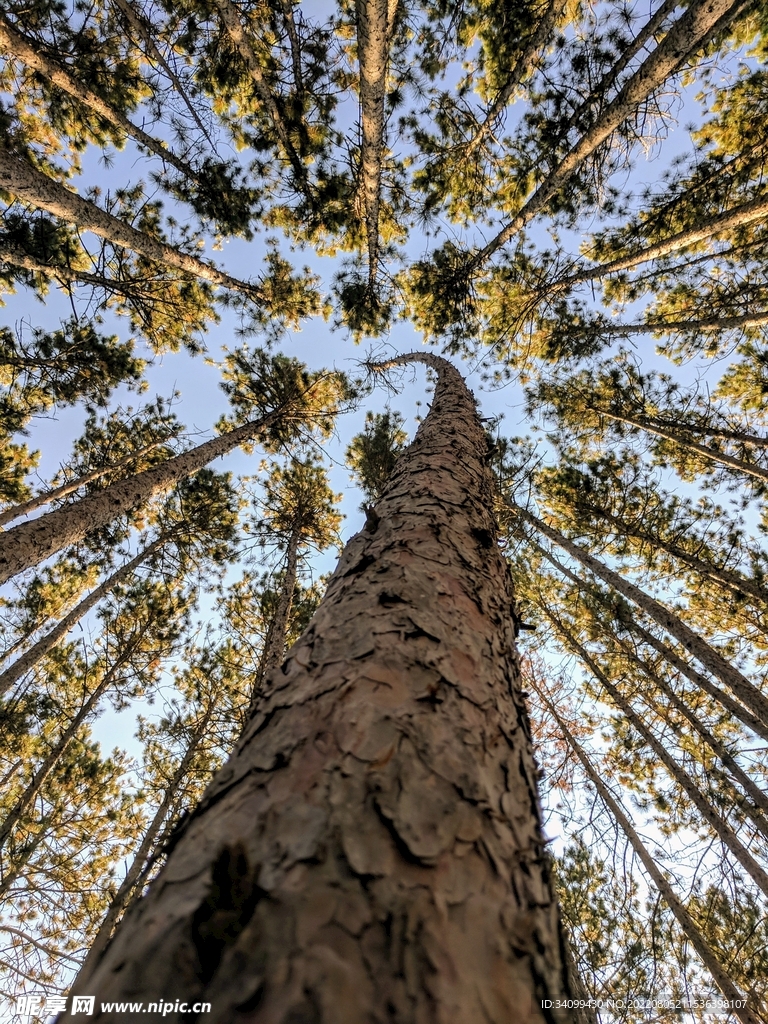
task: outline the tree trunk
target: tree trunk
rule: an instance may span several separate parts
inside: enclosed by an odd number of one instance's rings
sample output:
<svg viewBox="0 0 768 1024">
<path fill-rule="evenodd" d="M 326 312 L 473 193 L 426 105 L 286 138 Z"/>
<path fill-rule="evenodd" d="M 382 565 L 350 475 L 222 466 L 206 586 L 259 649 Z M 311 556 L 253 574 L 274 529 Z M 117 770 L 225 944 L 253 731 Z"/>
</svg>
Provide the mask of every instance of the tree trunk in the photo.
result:
<svg viewBox="0 0 768 1024">
<path fill-rule="evenodd" d="M 228 1024 L 244 1014 L 255 1024 L 311 1021 L 321 1024 L 414 1024 L 428 1020 L 440 1024 L 543 1024 L 554 1019 L 539 1000 L 568 997 L 559 917 L 543 840 L 527 712 L 522 699 L 510 607 L 512 588 L 496 540 L 492 475 L 485 464 L 486 442 L 472 399 L 455 368 L 429 353 L 394 360 L 425 362 L 439 372 L 434 402 L 411 447 L 402 455 L 377 506 L 378 522 L 350 540 L 311 624 L 269 681 L 264 699 L 230 759 L 208 788 L 147 896 L 127 915 L 88 984 L 102 1024 L 119 1016 L 97 1008 L 103 999 L 210 1000 L 207 1024 Z M 183 1020 L 178 1011 L 170 1011 L 167 1024 Z"/>
<path fill-rule="evenodd" d="M 633 38 L 616 62 L 612 66 L 610 70 L 591 91 L 591 95 L 574 111 L 564 129 L 564 133 L 568 132 L 587 116 L 594 96 L 604 98 L 617 81 L 627 66 L 655 35 L 662 30 L 664 23 L 675 11 L 679 5 L 677 0 L 665 0 Z"/>
<path fill-rule="evenodd" d="M 3 510 L 0 514 L 0 526 L 4 526 L 8 523 L 28 514 L 49 503 L 67 496 L 82 487 L 115 470 L 121 469 L 143 455 L 149 453 L 168 441 L 168 438 L 160 439 L 132 452 L 115 462 L 90 471 L 66 483 L 34 496 L 26 501 Z"/>
<path fill-rule="evenodd" d="M 468 264 L 470 272 L 476 270 L 526 225 L 565 184 L 582 163 L 597 150 L 623 122 L 635 112 L 641 103 L 675 73 L 716 34 L 729 26 L 749 5 L 752 0 L 693 0 L 684 13 L 670 28 L 664 39 L 627 81 L 616 96 L 606 107 L 596 122 L 538 187 L 515 216 Z"/>
<path fill-rule="evenodd" d="M 673 913 L 678 923 L 723 995 L 733 1003 L 732 1011 L 743 1024 L 761 1024 L 760 1019 L 746 1006 L 747 1000 L 734 983 L 666 878 L 660 870 L 617 801 L 612 795 L 599 772 L 594 768 L 585 752 L 568 728 L 547 696 L 537 688 L 539 694 L 558 724 L 568 745 L 581 763 L 586 773 L 609 812 L 619 825 L 652 881 Z"/>
<path fill-rule="evenodd" d="M 297 525 L 290 535 L 287 547 L 285 568 L 278 605 L 265 638 L 264 653 L 260 663 L 258 677 L 252 693 L 248 713 L 252 714 L 260 697 L 263 680 L 276 671 L 282 661 L 285 650 L 287 628 L 297 576 L 298 552 L 300 540 L 300 529 Z"/>
<path fill-rule="evenodd" d="M 69 631 L 75 624 L 141 564 L 170 540 L 170 534 L 158 538 L 142 550 L 132 559 L 107 578 L 29 649 L 0 675 L 0 695 L 4 694 L 13 684 L 40 661 Z"/>
<path fill-rule="evenodd" d="M 684 770 L 648 726 L 642 717 L 638 715 L 625 697 L 555 613 L 542 605 L 542 610 L 562 634 L 570 648 L 600 683 L 616 708 L 621 711 L 631 725 L 665 768 L 669 777 L 677 783 L 720 841 L 731 853 L 737 862 L 766 896 L 768 896 L 768 874 L 753 857 L 724 819 L 717 812 L 691 776 Z"/>
<path fill-rule="evenodd" d="M 18 525 L 0 536 L 0 583 L 39 563 L 59 550 L 80 540 L 90 532 L 108 524 L 119 516 L 146 503 L 155 495 L 169 489 L 181 480 L 191 475 L 215 459 L 225 455 L 244 441 L 250 440 L 287 411 L 283 407 L 256 419 L 145 471 L 119 481 L 66 507 L 48 513 L 32 521 Z"/>
<path fill-rule="evenodd" d="M 747 594 L 762 604 L 768 603 L 768 592 L 753 581 L 741 574 L 712 564 L 702 560 L 678 545 L 659 535 L 654 536 L 635 526 L 630 525 L 623 519 L 596 505 L 589 505 L 590 511 L 612 526 L 617 537 L 633 538 L 647 545 L 653 550 L 664 551 L 703 577 L 708 578 L 734 593 Z"/>
<path fill-rule="evenodd" d="M 601 333 L 610 335 L 627 336 L 655 333 L 666 333 L 696 331 L 724 331 L 736 328 L 759 327 L 768 325 L 768 313 L 749 314 L 686 320 L 660 320 L 641 323 L 619 323 L 608 320 L 601 320 L 598 324 L 585 326 L 584 330 L 591 330 L 597 327 Z M 745 435 L 748 442 L 768 445 L 768 439 Z M 732 437 L 731 433 L 719 434 L 717 430 L 705 431 L 718 436 Z M 557 284 L 547 286 L 547 296 L 557 289 Z M 742 439 L 738 435 L 733 439 Z"/>
<path fill-rule="evenodd" d="M 683 438 L 675 431 L 642 419 L 625 414 L 612 413 L 600 408 L 589 407 L 596 413 L 609 419 L 639 428 L 655 435 L 671 441 L 683 448 L 710 460 L 761 480 L 768 481 L 768 470 L 717 451 L 708 446 Z"/>
<path fill-rule="evenodd" d="M 731 775 L 732 779 L 738 783 L 753 802 L 752 807 L 744 803 L 740 805 L 745 814 L 748 814 L 761 833 L 768 839 L 768 821 L 762 812 L 768 813 L 768 794 L 759 788 L 751 777 L 743 770 L 724 744 L 716 737 L 687 704 L 655 670 L 635 653 L 626 643 L 620 641 L 620 646 L 626 657 L 648 678 L 678 712 L 688 722 L 717 757 Z"/>
<path fill-rule="evenodd" d="M 673 666 L 678 671 L 706 693 L 757 735 L 768 741 L 768 724 L 763 723 L 721 689 L 679 657 L 675 651 L 641 626 L 628 612 L 624 611 L 617 619 L 621 626 L 638 636 Z M 591 589 L 586 582 L 572 572 L 548 551 L 528 537 L 527 542 L 542 554 L 557 570 L 570 579 L 581 589 L 587 592 Z"/>
<path fill-rule="evenodd" d="M 142 874 L 173 802 L 206 730 L 213 709 L 211 705 L 201 720 L 194 732 L 180 762 L 168 783 L 164 794 L 135 854 L 128 870 L 112 901 L 75 979 L 71 987 L 82 987 L 89 978 L 107 946 L 120 916 L 126 908 Z"/>
<path fill-rule="evenodd" d="M 738 699 L 744 703 L 764 724 L 768 725 L 768 700 L 763 693 L 674 613 L 628 581 L 560 533 L 517 505 L 510 503 L 509 507 L 519 517 L 530 524 L 628 600 L 639 607 L 687 649 L 695 658 L 734 692 Z"/>
<path fill-rule="evenodd" d="M 40 171 L 25 159 L 0 146 L 0 189 L 8 191 L 19 199 L 107 240 L 113 245 L 132 250 L 163 266 L 168 265 L 218 286 L 240 292 L 261 303 L 264 297 L 258 286 L 241 281 L 194 257 L 137 229 L 90 202 Z"/>
<path fill-rule="evenodd" d="M 607 262 L 552 283 L 547 289 L 547 295 L 561 291 L 579 284 L 601 278 L 609 274 L 631 269 L 652 260 L 661 258 L 710 238 L 715 235 L 764 220 L 768 214 L 768 199 L 761 197 L 710 218 L 694 227 L 679 232 L 667 239 L 649 246 L 633 254 Z"/>
<path fill-rule="evenodd" d="M 357 46 L 359 69 L 360 111 L 362 134 L 361 165 L 361 187 L 365 217 L 369 270 L 369 288 L 374 288 L 378 270 L 379 248 L 379 215 L 382 165 L 385 140 L 385 104 L 389 49 L 397 4 L 397 0 L 356 0 Z"/>
<path fill-rule="evenodd" d="M 119 129 L 127 136 L 132 138 L 142 147 L 170 164 L 184 176 L 197 181 L 196 172 L 183 160 L 167 148 L 162 141 L 154 138 L 130 121 L 126 116 L 74 78 L 68 70 L 35 49 L 35 42 L 22 34 L 0 13 L 0 48 L 50 80 L 56 86 L 80 102 L 92 112 Z"/>
</svg>

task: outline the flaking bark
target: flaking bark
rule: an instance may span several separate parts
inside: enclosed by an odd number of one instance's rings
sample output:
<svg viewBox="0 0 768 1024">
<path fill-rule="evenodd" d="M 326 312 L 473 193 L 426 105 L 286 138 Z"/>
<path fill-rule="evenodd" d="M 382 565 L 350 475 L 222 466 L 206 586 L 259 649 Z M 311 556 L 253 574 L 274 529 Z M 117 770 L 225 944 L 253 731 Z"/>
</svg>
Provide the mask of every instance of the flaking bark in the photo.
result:
<svg viewBox="0 0 768 1024">
<path fill-rule="evenodd" d="M 528 718 L 519 687 L 508 571 L 498 549 L 486 440 L 471 397 L 455 369 L 436 356 L 417 355 L 439 372 L 434 402 L 411 447 L 402 456 L 377 507 L 378 523 L 351 538 L 310 626 L 269 679 L 264 697 L 227 765 L 218 773 L 184 829 L 151 891 L 125 918 L 87 987 L 96 997 L 96 1022 L 118 1021 L 115 1014 L 97 1009 L 102 1000 L 204 998 L 213 1005 L 206 1024 L 314 1022 L 318 1024 L 550 1024 L 557 1018 L 539 1002 L 568 995 L 562 935 L 543 841 Z M 173 1011 L 164 1019 L 172 1024 L 182 1019 Z"/>
</svg>

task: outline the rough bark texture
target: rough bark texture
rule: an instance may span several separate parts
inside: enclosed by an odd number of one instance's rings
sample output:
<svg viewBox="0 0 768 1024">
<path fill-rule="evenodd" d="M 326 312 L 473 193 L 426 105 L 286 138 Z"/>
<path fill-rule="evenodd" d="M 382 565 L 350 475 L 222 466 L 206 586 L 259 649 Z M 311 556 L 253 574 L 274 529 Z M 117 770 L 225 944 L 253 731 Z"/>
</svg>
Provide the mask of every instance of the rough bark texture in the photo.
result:
<svg viewBox="0 0 768 1024">
<path fill-rule="evenodd" d="M 733 1012 L 743 1024 L 760 1024 L 761 1018 L 743 1005 L 746 1001 L 744 995 L 735 985 L 682 902 L 677 896 L 623 811 L 590 761 L 587 755 L 560 717 L 550 700 L 539 690 L 540 695 L 555 718 L 568 744 L 581 763 L 603 802 L 624 833 L 654 884 L 672 911 L 678 923 L 724 996 L 736 1002 Z"/>
<path fill-rule="evenodd" d="M 496 543 L 491 474 L 485 463 L 486 443 L 472 400 L 456 370 L 436 357 L 417 355 L 440 372 L 433 407 L 396 469 L 377 508 L 378 524 L 352 537 L 309 628 L 268 681 L 265 697 L 228 763 L 215 777 L 148 895 L 127 915 L 89 984 L 100 1023 L 120 1019 L 99 1009 L 100 1000 L 204 998 L 213 1004 L 205 1024 L 535 1024 L 558 1019 L 538 1002 L 568 995 L 562 936 L 540 825 L 536 778 L 527 714 L 519 688 L 509 577 Z M 163 1019 L 171 1024 L 183 1018 L 172 1011 Z"/>
<path fill-rule="evenodd" d="M 169 489 L 179 481 L 193 474 L 218 457 L 225 455 L 242 442 L 250 440 L 282 414 L 284 410 L 277 410 L 262 418 L 252 421 L 149 469 L 117 482 L 72 504 L 15 527 L 0 536 L 0 583 L 39 563 L 57 551 L 82 539 L 86 534 L 107 524 L 119 516 L 142 505 L 155 495 Z"/>
<path fill-rule="evenodd" d="M 139 253 L 163 266 L 168 265 L 221 287 L 243 293 L 257 301 L 262 301 L 263 297 L 258 287 L 236 279 L 209 264 L 173 247 L 119 219 L 38 170 L 24 158 L 0 146 L 0 190 L 7 191 L 18 198 L 97 235 L 116 245 Z"/>
<path fill-rule="evenodd" d="M 763 723 L 768 724 L 768 700 L 762 692 L 700 636 L 683 622 L 676 614 L 635 586 L 556 530 L 550 527 L 527 511 L 515 505 L 509 506 L 522 519 L 530 524 L 628 600 L 635 604 L 686 648 L 696 659 L 733 691 L 737 698 L 745 704 Z"/>
<path fill-rule="evenodd" d="M 616 96 L 606 107 L 597 121 L 544 180 L 518 213 L 471 261 L 470 268 L 475 270 L 524 227 L 549 201 L 577 169 L 638 107 L 656 89 L 685 65 L 686 61 L 717 33 L 728 27 L 749 5 L 752 0 L 693 0 L 684 13 L 670 28 L 665 38 L 627 81 Z"/>
</svg>

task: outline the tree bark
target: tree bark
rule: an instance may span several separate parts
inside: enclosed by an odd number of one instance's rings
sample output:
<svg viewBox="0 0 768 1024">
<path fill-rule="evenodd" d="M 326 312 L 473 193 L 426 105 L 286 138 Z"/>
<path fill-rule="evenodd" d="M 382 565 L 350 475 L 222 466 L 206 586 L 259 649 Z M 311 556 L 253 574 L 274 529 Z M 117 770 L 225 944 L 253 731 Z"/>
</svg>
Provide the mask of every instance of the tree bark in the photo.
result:
<svg viewBox="0 0 768 1024">
<path fill-rule="evenodd" d="M 26 501 L 3 510 L 0 514 L 0 526 L 4 526 L 18 518 L 25 516 L 43 506 L 66 496 L 109 473 L 122 468 L 144 455 L 152 451 L 167 442 L 168 438 L 160 439 L 132 452 L 116 462 L 95 469 L 54 488 L 36 495 Z"/>
<path fill-rule="evenodd" d="M 379 248 L 379 216 L 382 166 L 385 141 L 385 104 L 389 49 L 398 0 L 356 0 L 357 45 L 359 70 L 360 110 L 362 134 L 361 165 L 361 188 L 364 206 L 369 269 L 369 288 L 374 288 L 378 270 Z"/>
<path fill-rule="evenodd" d="M 261 685 L 264 679 L 276 671 L 282 661 L 285 650 L 287 628 L 297 576 L 298 550 L 301 537 L 301 527 L 297 525 L 290 535 L 287 546 L 285 568 L 278 605 L 269 627 L 265 640 L 264 654 L 259 667 L 258 677 L 252 693 L 249 708 L 249 714 L 253 713 L 261 693 Z"/>
<path fill-rule="evenodd" d="M 14 683 L 37 664 L 49 651 L 53 649 L 75 624 L 141 564 L 170 540 L 170 533 L 160 537 L 143 549 L 132 559 L 111 575 L 97 587 L 27 651 L 4 671 L 0 676 L 0 695 L 4 694 Z"/>
<path fill-rule="evenodd" d="M 530 524 L 628 600 L 640 608 L 687 649 L 696 659 L 733 691 L 740 701 L 749 708 L 764 725 L 768 725 L 768 700 L 760 690 L 674 613 L 621 576 L 556 530 L 550 527 L 526 510 L 510 502 L 509 507 L 519 518 Z"/>
<path fill-rule="evenodd" d="M 47 78 L 55 85 L 87 107 L 94 113 L 122 131 L 127 136 L 134 139 L 139 145 L 171 165 L 183 175 L 194 181 L 198 180 L 195 170 L 174 153 L 160 140 L 156 139 L 132 122 L 122 113 L 74 78 L 69 71 L 37 50 L 33 41 L 22 34 L 0 12 L 0 48 L 21 61 L 28 67 Z"/>
<path fill-rule="evenodd" d="M 240 292 L 259 302 L 264 302 L 263 294 L 258 286 L 234 278 L 211 265 L 135 228 L 92 203 L 40 171 L 25 159 L 0 146 L 0 189 L 9 192 L 18 198 L 109 241 L 113 245 L 139 253 L 162 266 L 168 265 L 223 288 Z"/>
<path fill-rule="evenodd" d="M 692 778 L 679 764 L 596 662 L 555 613 L 542 605 L 542 610 L 563 635 L 568 646 L 599 682 L 616 708 L 620 710 L 666 770 L 670 778 L 675 781 L 701 815 L 712 831 L 763 893 L 768 897 L 768 874 L 754 858 L 725 820 L 720 816 Z"/>
<path fill-rule="evenodd" d="M 694 0 L 670 29 L 663 40 L 624 85 L 616 96 L 606 107 L 597 121 L 565 156 L 539 186 L 519 211 L 492 240 L 469 261 L 468 272 L 476 270 L 538 214 L 578 168 L 637 108 L 649 95 L 675 73 L 717 33 L 724 30 L 748 7 L 751 0 Z"/>
<path fill-rule="evenodd" d="M 679 232 L 669 238 L 649 246 L 633 254 L 613 260 L 554 282 L 547 289 L 547 295 L 565 290 L 574 286 L 601 278 L 609 274 L 631 269 L 652 260 L 661 258 L 710 238 L 718 234 L 765 220 L 768 213 L 768 199 L 760 197 L 749 202 L 728 210 L 688 229 Z"/>
<path fill-rule="evenodd" d="M 88 985 L 96 997 L 96 1022 L 118 1021 L 116 1014 L 97 1010 L 102 999 L 210 1000 L 209 1024 L 315 1022 L 319 1024 L 409 1024 L 544 1023 L 555 1019 L 539 1000 L 568 997 L 559 918 L 543 841 L 528 719 L 519 686 L 508 572 L 498 549 L 485 436 L 470 395 L 456 370 L 437 356 L 417 354 L 395 362 L 424 361 L 439 372 L 433 406 L 377 504 L 378 522 L 350 540 L 313 621 L 268 683 L 264 701 L 188 822 L 148 895 L 126 916 Z M 182 1020 L 174 1010 L 164 1018 L 171 1024 Z"/>
<path fill-rule="evenodd" d="M 591 763 L 586 753 L 570 731 L 547 696 L 537 686 L 537 691 L 555 719 L 568 745 L 582 765 L 586 773 L 609 812 L 618 823 L 651 879 L 673 913 L 682 930 L 693 946 L 702 962 L 725 997 L 733 1002 L 733 1012 L 743 1024 L 761 1024 L 760 1019 L 745 1005 L 747 1000 L 734 983 L 666 878 L 663 874 L 598 772 Z"/>
<path fill-rule="evenodd" d="M 30 522 L 21 524 L 0 535 L 0 583 L 37 564 L 57 551 L 82 539 L 86 534 L 107 524 L 119 516 L 146 503 L 155 495 L 169 489 L 181 480 L 191 475 L 215 459 L 225 455 L 240 444 L 253 438 L 278 418 L 287 414 L 286 408 L 280 408 L 258 419 L 249 422 L 145 471 L 117 482 L 68 506 L 48 513 Z"/>
</svg>

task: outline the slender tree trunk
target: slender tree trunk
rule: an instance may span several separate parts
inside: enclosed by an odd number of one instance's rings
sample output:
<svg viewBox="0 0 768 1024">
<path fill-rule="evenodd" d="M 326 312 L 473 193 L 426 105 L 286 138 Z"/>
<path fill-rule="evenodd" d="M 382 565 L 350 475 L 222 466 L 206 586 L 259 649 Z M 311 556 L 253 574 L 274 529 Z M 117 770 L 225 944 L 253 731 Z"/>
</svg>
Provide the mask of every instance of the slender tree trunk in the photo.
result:
<svg viewBox="0 0 768 1024">
<path fill-rule="evenodd" d="M 659 868 L 615 798 L 611 794 L 601 775 L 593 766 L 584 750 L 572 734 L 548 697 L 537 687 L 537 691 L 556 721 L 568 745 L 578 759 L 607 809 L 619 825 L 652 881 L 666 902 L 680 926 L 723 995 L 733 1003 L 733 1012 L 743 1024 L 760 1024 L 760 1019 L 746 1006 L 747 1000 L 736 986 L 666 878 Z"/>
<path fill-rule="evenodd" d="M 171 540 L 170 534 L 165 534 L 140 551 L 136 556 L 107 578 L 29 649 L 0 675 L 0 695 L 4 694 L 15 682 L 35 666 L 70 630 L 76 623 L 140 565 Z"/>
<path fill-rule="evenodd" d="M 641 626 L 625 609 L 617 620 L 621 626 L 638 636 L 679 672 L 687 678 L 760 737 L 768 741 L 768 726 L 753 715 L 727 693 L 679 657 L 675 651 Z M 528 537 L 527 542 L 543 555 L 553 566 L 585 592 L 593 592 L 587 583 L 565 566 L 553 554 Z"/>
<path fill-rule="evenodd" d="M 716 34 L 726 29 L 749 5 L 752 0 L 693 0 L 684 13 L 671 27 L 663 40 L 624 85 L 616 96 L 606 107 L 596 122 L 564 157 L 524 204 L 522 208 L 488 244 L 473 257 L 468 266 L 470 272 L 476 270 L 513 237 L 535 216 L 564 185 L 581 164 L 598 149 L 623 122 L 635 112 L 641 103 L 675 73 Z"/>
<path fill-rule="evenodd" d="M 304 87 L 301 60 L 301 46 L 294 17 L 293 0 L 280 0 L 280 4 L 283 15 L 283 19 L 290 46 L 292 65 L 296 95 L 301 101 L 304 97 Z"/>
<path fill-rule="evenodd" d="M 194 732 L 179 764 L 168 783 L 163 796 L 135 854 L 130 866 L 113 899 L 75 979 L 71 987 L 82 987 L 93 972 L 109 942 L 117 922 L 127 906 L 156 844 L 160 831 L 197 750 L 205 734 L 213 707 L 209 707 Z"/>
<path fill-rule="evenodd" d="M 518 86 L 530 72 L 538 55 L 550 39 L 564 6 L 563 0 L 550 0 L 548 5 L 527 45 L 518 58 L 504 84 L 488 109 L 485 117 L 465 149 L 466 156 L 471 155 L 483 142 L 491 132 L 508 104 Z"/>
<path fill-rule="evenodd" d="M 654 536 L 637 527 L 630 525 L 623 519 L 597 506 L 591 506 L 590 510 L 614 528 L 617 537 L 633 538 L 649 545 L 652 549 L 664 551 L 703 577 L 711 579 L 734 593 L 748 594 L 757 601 L 764 604 L 768 603 L 768 593 L 761 587 L 741 574 L 709 563 L 698 558 L 678 545 L 660 536 Z"/>
<path fill-rule="evenodd" d="M 629 336 L 656 333 L 666 333 L 696 331 L 722 331 L 738 328 L 768 326 L 768 313 L 759 313 L 687 320 L 659 320 L 640 323 L 614 323 L 609 320 L 601 321 L 596 325 L 601 333 L 610 335 Z M 768 445 L 768 439 L 745 435 L 750 442 Z M 552 289 L 548 286 L 547 295 L 551 294 Z M 720 436 L 716 431 L 705 431 Z M 558 285 L 553 285 L 555 291 Z M 585 329 L 591 329 L 591 324 Z"/>
<path fill-rule="evenodd" d="M 2 849 L 13 830 L 32 805 L 40 792 L 46 780 L 61 758 L 83 723 L 95 707 L 100 699 L 113 683 L 120 668 L 129 657 L 134 645 L 124 652 L 106 672 L 38 767 L 26 788 L 0 825 L 0 849 Z"/>
<path fill-rule="evenodd" d="M 66 507 L 48 513 L 32 521 L 18 525 L 0 536 L 0 583 L 37 564 L 57 551 L 80 540 L 90 532 L 107 524 L 119 516 L 143 505 L 155 495 L 168 490 L 181 480 L 193 474 L 215 459 L 223 456 L 245 441 L 252 440 L 258 433 L 287 412 L 285 408 L 280 408 L 168 460 L 155 467 L 119 481 Z"/>
<path fill-rule="evenodd" d="M 560 618 L 542 603 L 541 609 L 562 634 L 570 648 L 599 682 L 617 709 L 621 711 L 634 729 L 642 738 L 661 764 L 663 764 L 670 778 L 675 781 L 701 815 L 721 842 L 731 853 L 738 863 L 766 896 L 768 896 L 768 874 L 752 856 L 724 819 L 720 816 L 692 778 L 679 764 L 648 726 L 642 717 L 638 715 L 625 697 L 597 664 L 586 649 L 580 644 Z"/>
<path fill-rule="evenodd" d="M 97 1002 L 122 998 L 211 1001 L 208 1024 L 230 1024 L 242 1011 L 256 1024 L 310 1020 L 320 1024 L 373 1024 L 386 1018 L 402 1024 L 551 1023 L 539 1000 L 568 997 L 562 936 L 540 824 L 535 768 L 515 649 L 508 572 L 497 546 L 491 470 L 485 465 L 486 440 L 471 397 L 454 367 L 430 353 L 396 360 L 425 362 L 439 372 L 434 402 L 411 447 L 400 459 L 377 506 L 378 522 L 351 539 L 309 628 L 269 680 L 264 701 L 183 831 L 148 895 L 125 918 L 88 984 Z M 117 1015 L 97 1010 L 96 1022 L 117 1021 Z M 167 1024 L 181 1021 L 173 1010 Z"/>
<path fill-rule="evenodd" d="M 591 407 L 594 412 L 611 420 L 633 426 L 665 439 L 672 441 L 688 451 L 694 452 L 710 460 L 761 480 L 768 481 L 768 470 L 758 466 L 717 451 L 708 446 L 681 437 L 677 431 L 627 414 L 620 414 L 609 412 L 601 408 Z"/>
<path fill-rule="evenodd" d="M 263 680 L 276 671 L 283 659 L 285 650 L 287 629 L 297 577 L 298 551 L 301 538 L 300 526 L 296 525 L 288 540 L 285 566 L 278 605 L 269 627 L 265 641 L 264 652 L 259 668 L 258 677 L 252 693 L 249 709 L 249 713 L 253 713 L 261 693 Z"/>
<path fill-rule="evenodd" d="M 356 0 L 357 45 L 359 69 L 360 109 L 362 132 L 361 171 L 361 187 L 365 217 L 369 270 L 369 289 L 374 288 L 378 270 L 379 248 L 379 216 L 383 154 L 385 143 L 385 105 L 389 50 L 397 0 Z"/>
<path fill-rule="evenodd" d="M 510 502 L 509 508 L 524 521 L 530 524 L 628 600 L 639 607 L 687 649 L 703 665 L 726 685 L 764 724 L 768 724 L 768 700 L 763 693 L 674 613 L 652 598 L 560 533 L 517 505 Z"/>
<path fill-rule="evenodd" d="M 750 776 L 744 771 L 724 744 L 716 737 L 687 704 L 674 691 L 671 687 L 654 668 L 638 656 L 627 644 L 620 641 L 621 648 L 625 655 L 643 674 L 649 678 L 666 699 L 691 726 L 719 759 L 732 778 L 747 794 L 754 805 L 741 804 L 742 809 L 751 819 L 762 834 L 768 839 L 768 821 L 762 812 L 768 813 L 768 794 L 758 787 Z"/>
<path fill-rule="evenodd" d="M 253 82 L 256 94 L 273 122 L 274 128 L 287 159 L 294 173 L 296 184 L 312 206 L 314 201 L 305 166 L 296 150 L 292 140 L 279 103 L 265 78 L 259 59 L 243 26 L 240 9 L 230 0 L 213 0 L 227 34 L 243 59 Z"/>
<path fill-rule="evenodd" d="M 0 514 L 0 526 L 4 526 L 8 523 L 28 514 L 47 504 L 64 497 L 111 472 L 123 468 L 143 455 L 147 454 L 168 441 L 165 437 L 132 452 L 116 462 L 92 470 L 59 486 L 34 496 L 26 501 L 3 510 Z"/>
<path fill-rule="evenodd" d="M 662 30 L 664 23 L 675 11 L 679 5 L 677 0 L 663 0 L 662 4 L 633 38 L 616 62 L 612 65 L 610 70 L 591 91 L 591 95 L 577 108 L 569 119 L 564 131 L 565 135 L 589 114 L 593 97 L 604 98 L 616 83 L 624 70 L 653 37 Z"/>
<path fill-rule="evenodd" d="M 763 221 L 768 213 L 768 199 L 760 197 L 698 223 L 695 227 L 678 232 L 669 238 L 649 246 L 633 254 L 607 262 L 552 283 L 547 290 L 548 294 L 569 289 L 575 285 L 599 279 L 609 274 L 631 269 L 655 259 L 659 259 L 713 237 L 718 234 Z"/>
<path fill-rule="evenodd" d="M 90 231 L 114 245 L 134 251 L 163 266 L 170 266 L 221 287 L 243 293 L 259 303 L 265 298 L 258 286 L 241 281 L 194 257 L 137 229 L 90 202 L 40 171 L 25 159 L 0 146 L 0 188 L 27 202 L 85 230 Z"/>
<path fill-rule="evenodd" d="M 197 181 L 196 172 L 187 163 L 166 147 L 162 141 L 154 138 L 130 121 L 127 117 L 85 86 L 70 74 L 68 70 L 46 56 L 37 49 L 34 41 L 23 35 L 0 12 L 0 48 L 48 79 L 55 85 L 87 107 L 92 112 L 119 129 L 127 136 L 134 139 L 138 144 L 172 166 L 184 176 Z"/>
</svg>

